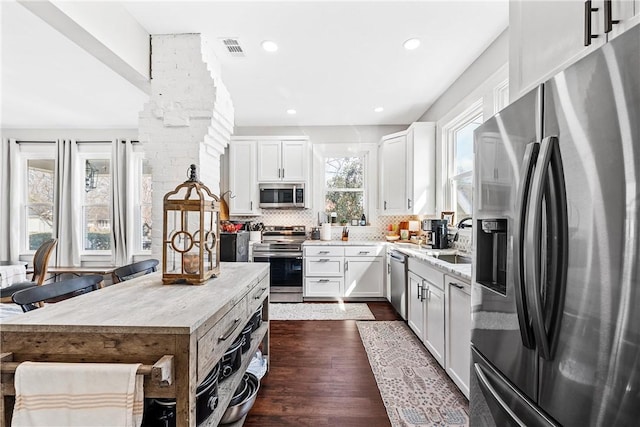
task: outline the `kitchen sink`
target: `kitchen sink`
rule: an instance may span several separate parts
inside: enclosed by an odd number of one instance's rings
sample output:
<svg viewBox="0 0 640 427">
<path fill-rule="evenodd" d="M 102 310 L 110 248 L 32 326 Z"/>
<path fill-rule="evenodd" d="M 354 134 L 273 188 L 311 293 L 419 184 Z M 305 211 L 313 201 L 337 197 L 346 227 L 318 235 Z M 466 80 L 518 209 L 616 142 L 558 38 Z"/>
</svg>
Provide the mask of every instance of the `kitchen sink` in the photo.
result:
<svg viewBox="0 0 640 427">
<path fill-rule="evenodd" d="M 434 257 L 436 258 L 446 262 L 454 264 L 471 264 L 472 262 L 472 258 L 470 257 L 459 255 L 440 255 Z"/>
</svg>

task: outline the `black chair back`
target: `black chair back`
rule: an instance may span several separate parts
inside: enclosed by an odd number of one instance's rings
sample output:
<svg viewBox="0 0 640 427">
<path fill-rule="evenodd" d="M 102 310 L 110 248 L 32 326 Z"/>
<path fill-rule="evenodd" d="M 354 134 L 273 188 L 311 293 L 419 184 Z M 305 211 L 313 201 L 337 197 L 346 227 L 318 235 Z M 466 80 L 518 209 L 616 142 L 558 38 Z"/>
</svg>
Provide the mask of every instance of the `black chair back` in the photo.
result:
<svg viewBox="0 0 640 427">
<path fill-rule="evenodd" d="M 37 303 L 55 299 L 57 301 L 95 290 L 103 279 L 102 275 L 86 275 L 80 277 L 42 285 L 19 291 L 12 295 L 13 302 L 21 306 L 24 312 L 30 311 L 38 308 Z"/>
<path fill-rule="evenodd" d="M 132 278 L 151 273 L 157 271 L 157 266 L 159 262 L 157 259 L 150 259 L 148 260 L 140 261 L 121 267 L 117 268 L 113 273 L 114 283 L 118 283 L 124 281 L 132 279 Z"/>
</svg>

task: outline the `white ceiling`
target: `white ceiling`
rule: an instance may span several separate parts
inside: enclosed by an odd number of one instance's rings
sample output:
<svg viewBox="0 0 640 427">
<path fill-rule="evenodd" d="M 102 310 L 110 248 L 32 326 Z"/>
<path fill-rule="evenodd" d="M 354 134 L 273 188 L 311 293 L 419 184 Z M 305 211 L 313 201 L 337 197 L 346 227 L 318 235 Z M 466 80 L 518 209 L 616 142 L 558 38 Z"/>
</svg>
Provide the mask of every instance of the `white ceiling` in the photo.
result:
<svg viewBox="0 0 640 427">
<path fill-rule="evenodd" d="M 407 124 L 419 118 L 429 107 L 508 25 L 508 1 L 443 1 L 357 1 L 213 2 L 157 1 L 123 2 L 125 7 L 150 34 L 201 33 L 207 37 L 221 63 L 222 78 L 230 93 L 235 107 L 236 126 L 347 125 Z M 2 2 L 2 128 L 137 128 L 137 114 L 147 98 L 143 93 L 40 20 L 19 4 Z M 246 57 L 230 57 L 218 39 L 222 37 L 238 37 Z M 422 44 L 418 49 L 409 52 L 402 47 L 403 41 L 413 37 L 421 38 Z M 267 53 L 260 48 L 260 42 L 267 39 L 277 42 L 280 49 L 275 53 Z M 377 105 L 385 107 L 382 113 L 372 112 Z M 298 110 L 292 117 L 285 112 L 290 108 Z"/>
</svg>

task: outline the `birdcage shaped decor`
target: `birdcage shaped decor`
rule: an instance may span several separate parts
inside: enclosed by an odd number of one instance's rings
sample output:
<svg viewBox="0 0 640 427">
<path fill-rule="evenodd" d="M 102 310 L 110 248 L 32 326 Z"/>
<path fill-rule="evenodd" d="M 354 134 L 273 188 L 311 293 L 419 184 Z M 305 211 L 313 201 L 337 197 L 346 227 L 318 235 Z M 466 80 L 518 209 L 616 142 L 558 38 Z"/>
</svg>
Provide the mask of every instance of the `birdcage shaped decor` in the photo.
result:
<svg viewBox="0 0 640 427">
<path fill-rule="evenodd" d="M 202 285 L 212 277 L 219 275 L 220 265 L 219 238 L 219 225 L 220 205 L 219 198 L 213 194 L 206 186 L 199 181 L 195 165 L 190 165 L 189 179 L 164 196 L 163 258 L 163 284 L 185 284 Z"/>
</svg>

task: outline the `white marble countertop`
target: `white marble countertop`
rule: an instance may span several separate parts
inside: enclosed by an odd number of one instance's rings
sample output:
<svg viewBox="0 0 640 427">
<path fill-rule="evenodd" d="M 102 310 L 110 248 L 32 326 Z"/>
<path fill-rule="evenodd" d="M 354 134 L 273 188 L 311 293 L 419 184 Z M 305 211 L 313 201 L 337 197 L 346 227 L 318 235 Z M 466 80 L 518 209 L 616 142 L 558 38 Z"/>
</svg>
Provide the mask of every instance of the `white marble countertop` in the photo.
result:
<svg viewBox="0 0 640 427">
<path fill-rule="evenodd" d="M 417 245 L 404 243 L 404 244 L 389 243 L 389 245 L 394 249 L 416 258 L 427 262 L 442 270 L 446 273 L 451 273 L 471 282 L 471 264 L 454 264 L 441 260 L 436 257 L 438 255 L 456 255 L 460 253 L 455 249 L 435 249 L 421 248 Z M 470 256 L 467 254 L 461 254 L 465 256 Z"/>
<path fill-rule="evenodd" d="M 383 245 L 387 243 L 382 241 L 362 240 L 347 240 L 349 241 L 335 240 L 326 241 L 320 240 L 306 240 L 303 242 L 303 246 L 310 245 L 333 246 L 374 246 Z"/>
<path fill-rule="evenodd" d="M 303 242 L 303 246 L 311 245 L 330 246 L 370 246 L 387 245 L 391 248 L 397 250 L 415 258 L 428 262 L 444 271 L 446 273 L 451 273 L 471 282 L 471 264 L 454 264 L 439 259 L 435 256 L 442 255 L 456 255 L 461 253 L 455 249 L 431 249 L 411 243 L 403 242 L 392 242 L 364 240 L 352 240 L 344 241 L 335 239 L 330 241 L 316 240 L 307 240 Z M 465 256 L 469 256 L 469 254 L 460 254 Z"/>
</svg>

